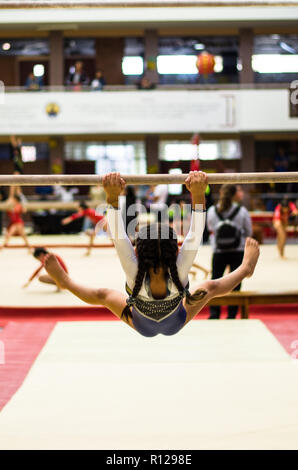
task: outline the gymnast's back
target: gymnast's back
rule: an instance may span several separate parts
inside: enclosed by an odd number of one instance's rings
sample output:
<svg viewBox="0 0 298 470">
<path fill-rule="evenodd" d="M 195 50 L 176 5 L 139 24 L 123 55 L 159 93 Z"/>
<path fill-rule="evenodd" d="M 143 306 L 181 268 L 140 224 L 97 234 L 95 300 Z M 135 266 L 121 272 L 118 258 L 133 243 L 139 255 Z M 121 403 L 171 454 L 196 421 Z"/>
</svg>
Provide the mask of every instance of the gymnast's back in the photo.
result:
<svg viewBox="0 0 298 470">
<path fill-rule="evenodd" d="M 127 300 L 127 307 L 122 314 L 131 317 L 135 329 L 144 336 L 154 336 L 158 334 L 171 335 L 175 334 L 184 326 L 186 319 L 186 313 L 183 303 L 183 299 L 188 293 L 188 275 L 201 241 L 205 223 L 205 210 L 192 210 L 192 217 L 189 231 L 179 252 L 176 233 L 168 224 L 157 223 L 143 226 L 140 230 L 136 239 L 136 249 L 134 249 L 125 231 L 121 211 L 111 205 L 107 211 L 107 218 L 111 234 L 123 269 L 126 275 L 126 290 L 129 296 Z"/>
</svg>

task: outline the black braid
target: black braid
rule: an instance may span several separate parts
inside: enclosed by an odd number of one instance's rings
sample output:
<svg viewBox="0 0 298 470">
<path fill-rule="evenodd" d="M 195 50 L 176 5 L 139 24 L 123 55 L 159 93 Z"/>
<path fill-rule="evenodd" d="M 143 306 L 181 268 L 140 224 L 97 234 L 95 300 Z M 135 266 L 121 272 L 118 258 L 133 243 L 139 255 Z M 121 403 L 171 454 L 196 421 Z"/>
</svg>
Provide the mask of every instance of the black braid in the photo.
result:
<svg viewBox="0 0 298 470">
<path fill-rule="evenodd" d="M 178 250 L 177 236 L 172 228 L 164 224 L 159 223 L 157 224 L 147 225 L 140 230 L 136 242 L 136 246 L 138 258 L 138 271 L 136 276 L 135 283 L 131 296 L 128 300 L 128 304 L 132 304 L 139 293 L 146 273 L 152 268 L 156 271 L 160 267 L 170 271 L 171 277 L 181 297 L 186 295 L 188 303 L 199 300 L 207 294 L 208 291 L 198 290 L 192 297 L 188 290 L 184 288 L 179 278 L 176 262 Z"/>
<path fill-rule="evenodd" d="M 141 288 L 144 278 L 146 272 L 146 268 L 139 263 L 138 267 L 138 271 L 136 276 L 135 283 L 131 297 L 134 299 L 135 298 L 136 298 Z"/>
<path fill-rule="evenodd" d="M 188 290 L 184 288 L 179 278 L 177 268 L 176 262 L 174 262 L 169 265 L 171 276 L 173 281 L 177 288 L 181 296 L 186 296 L 186 303 L 191 305 L 204 298 L 207 293 L 207 291 L 202 289 L 198 289 L 192 296 Z"/>
<path fill-rule="evenodd" d="M 184 292 L 184 288 L 181 282 L 179 277 L 176 263 L 176 259 L 172 259 L 169 263 L 169 267 L 172 280 L 177 288 L 180 294 L 183 294 Z"/>
<path fill-rule="evenodd" d="M 160 257 L 158 247 L 158 231 L 155 229 L 158 229 L 157 225 L 147 225 L 140 230 L 138 237 L 136 241 L 136 246 L 138 257 L 138 271 L 136 276 L 134 288 L 132 293 L 127 303 L 132 303 L 139 293 L 146 273 L 149 269 L 153 267 L 155 271 L 160 265 Z"/>
</svg>

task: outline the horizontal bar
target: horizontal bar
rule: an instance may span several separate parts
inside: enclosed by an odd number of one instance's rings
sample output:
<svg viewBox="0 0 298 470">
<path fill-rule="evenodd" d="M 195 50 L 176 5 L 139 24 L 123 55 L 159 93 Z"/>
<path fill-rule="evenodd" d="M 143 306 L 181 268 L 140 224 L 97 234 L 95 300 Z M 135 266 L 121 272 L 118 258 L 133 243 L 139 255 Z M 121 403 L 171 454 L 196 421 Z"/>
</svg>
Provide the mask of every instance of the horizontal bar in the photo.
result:
<svg viewBox="0 0 298 470">
<path fill-rule="evenodd" d="M 84 175 L 0 175 L 0 186 L 10 186 L 14 185 L 21 186 L 51 186 L 55 185 L 70 186 L 87 186 L 98 185 L 102 183 L 102 177 L 98 175 Z M 256 173 L 212 173 L 208 174 L 208 180 L 210 184 L 223 184 L 227 183 L 242 184 L 265 183 L 275 183 L 298 182 L 298 172 L 269 172 L 263 173 L 260 172 Z M 168 184 L 183 184 L 189 174 L 147 174 L 145 175 L 121 175 L 127 185 L 145 185 Z"/>
<path fill-rule="evenodd" d="M 298 6 L 298 2 L 295 0 L 126 0 L 124 1 L 114 0 L 52 0 L 0 0 L 0 8 L 74 8 L 92 8 L 115 7 L 119 8 L 126 7 L 206 7 L 235 7 L 278 6 Z"/>
</svg>

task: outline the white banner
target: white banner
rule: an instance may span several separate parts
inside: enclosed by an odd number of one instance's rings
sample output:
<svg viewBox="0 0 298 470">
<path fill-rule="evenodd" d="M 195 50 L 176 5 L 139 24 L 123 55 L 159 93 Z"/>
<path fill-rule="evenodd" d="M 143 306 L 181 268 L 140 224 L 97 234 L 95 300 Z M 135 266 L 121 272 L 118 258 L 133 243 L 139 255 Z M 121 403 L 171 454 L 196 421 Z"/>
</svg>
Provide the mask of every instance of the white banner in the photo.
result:
<svg viewBox="0 0 298 470">
<path fill-rule="evenodd" d="M 267 89 L 248 90 L 244 89 L 231 91 L 173 90 L 131 91 L 39 92 L 5 93 L 0 102 L 0 135 L 17 134 L 21 135 L 128 134 L 150 134 L 212 133 L 267 132 L 298 131 L 297 118 L 290 118 L 289 102 L 289 89 Z"/>
<path fill-rule="evenodd" d="M 6 93 L 4 102 L 0 107 L 0 135 L 6 135 L 11 133 L 25 135 L 89 134 L 150 133 L 164 133 L 223 132 L 236 130 L 235 99 L 233 95 L 226 92 L 178 91 L 155 91 L 95 92 L 36 92 Z"/>
</svg>

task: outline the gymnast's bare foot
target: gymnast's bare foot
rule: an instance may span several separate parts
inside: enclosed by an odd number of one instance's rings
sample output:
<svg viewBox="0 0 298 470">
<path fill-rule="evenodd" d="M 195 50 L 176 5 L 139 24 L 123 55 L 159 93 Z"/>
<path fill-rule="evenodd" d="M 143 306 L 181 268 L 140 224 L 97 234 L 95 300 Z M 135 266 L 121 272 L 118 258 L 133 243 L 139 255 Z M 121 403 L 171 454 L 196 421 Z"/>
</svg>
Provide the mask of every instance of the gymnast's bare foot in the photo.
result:
<svg viewBox="0 0 298 470">
<path fill-rule="evenodd" d="M 253 275 L 259 256 L 260 252 L 259 251 L 259 245 L 257 241 L 253 239 L 248 237 L 246 240 L 245 248 L 244 252 L 244 256 L 242 264 L 245 268 L 247 270 L 247 274 L 246 277 L 250 277 Z"/>
<path fill-rule="evenodd" d="M 65 289 L 67 284 L 67 275 L 58 262 L 54 254 L 48 254 L 45 259 L 45 268 L 48 273 L 54 280 L 59 290 L 60 289 Z"/>
</svg>

